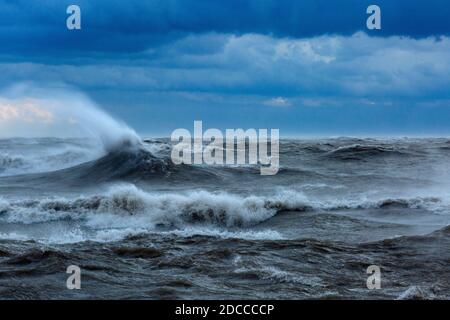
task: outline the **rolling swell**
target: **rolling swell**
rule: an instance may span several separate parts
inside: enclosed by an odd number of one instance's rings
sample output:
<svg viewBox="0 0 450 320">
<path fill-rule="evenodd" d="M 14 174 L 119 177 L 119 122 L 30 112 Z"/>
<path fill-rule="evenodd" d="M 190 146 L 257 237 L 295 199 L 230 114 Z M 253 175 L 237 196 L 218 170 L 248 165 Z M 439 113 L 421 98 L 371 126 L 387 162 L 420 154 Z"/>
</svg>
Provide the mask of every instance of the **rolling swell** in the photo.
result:
<svg viewBox="0 0 450 320">
<path fill-rule="evenodd" d="M 55 171 L 26 174 L 4 177 L 0 178 L 0 182 L 15 184 L 25 184 L 29 186 L 40 184 L 61 184 L 74 186 L 75 185 L 88 185 L 92 184 L 118 180 L 137 179 L 148 179 L 168 174 L 172 168 L 172 163 L 167 160 L 154 157 L 150 152 L 142 149 L 123 149 L 125 150 L 116 149 L 101 158 L 74 166 L 69 168 Z"/>
<path fill-rule="evenodd" d="M 201 167 L 186 165 L 174 165 L 169 156 L 156 156 L 142 145 L 130 145 L 126 144 L 114 148 L 105 155 L 97 159 L 67 168 L 53 171 L 15 175 L 11 176 L 0 177 L 0 184 L 19 185 L 31 186 L 44 184 L 48 186 L 86 186 L 109 182 L 120 181 L 134 182 L 158 180 L 171 178 L 174 182 L 179 181 L 185 182 L 195 178 L 195 180 L 204 179 L 214 179 L 218 178 L 218 172 L 212 168 Z"/>
<path fill-rule="evenodd" d="M 402 150 L 397 149 L 391 146 L 389 147 L 378 145 L 371 145 L 356 144 L 352 145 L 339 147 L 333 150 L 326 153 L 325 156 L 332 159 L 345 160 L 361 160 L 369 158 L 385 156 L 395 156 L 410 155 L 410 154 Z"/>
<path fill-rule="evenodd" d="M 85 181 L 94 181 L 101 182 L 131 178 L 139 176 L 143 178 L 151 178 L 157 175 L 163 175 L 172 169 L 172 163 L 166 159 L 155 158 L 151 153 L 142 149 L 132 150 L 114 150 L 107 155 L 97 160 L 68 169 L 62 174 Z"/>
</svg>

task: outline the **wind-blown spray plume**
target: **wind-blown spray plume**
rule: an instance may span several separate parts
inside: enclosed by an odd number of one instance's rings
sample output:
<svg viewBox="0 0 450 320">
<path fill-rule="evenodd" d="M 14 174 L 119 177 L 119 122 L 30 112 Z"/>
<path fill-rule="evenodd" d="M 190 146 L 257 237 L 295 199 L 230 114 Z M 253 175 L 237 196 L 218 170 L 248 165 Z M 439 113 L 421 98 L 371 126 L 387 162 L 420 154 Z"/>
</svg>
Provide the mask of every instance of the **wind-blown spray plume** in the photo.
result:
<svg viewBox="0 0 450 320">
<path fill-rule="evenodd" d="M 136 132 L 125 124 L 115 119 L 99 108 L 93 101 L 83 94 L 73 89 L 57 87 L 39 87 L 28 84 L 19 84 L 0 93 L 0 137 L 45 137 L 49 136 L 66 137 L 87 137 L 97 139 L 107 152 L 120 146 L 138 146 L 141 142 Z"/>
</svg>

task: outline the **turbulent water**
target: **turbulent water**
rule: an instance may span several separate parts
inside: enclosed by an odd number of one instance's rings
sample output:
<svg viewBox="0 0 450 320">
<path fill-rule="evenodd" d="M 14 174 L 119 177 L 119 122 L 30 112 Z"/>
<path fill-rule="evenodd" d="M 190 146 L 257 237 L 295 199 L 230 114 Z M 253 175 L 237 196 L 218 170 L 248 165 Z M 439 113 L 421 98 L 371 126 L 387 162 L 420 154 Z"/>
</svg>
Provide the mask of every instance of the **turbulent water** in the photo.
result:
<svg viewBox="0 0 450 320">
<path fill-rule="evenodd" d="M 0 139 L 0 298 L 106 298 L 183 299 L 210 298 L 253 299 L 276 298 L 296 299 L 311 298 L 403 298 L 448 299 L 450 295 L 450 173 L 449 169 L 450 141 L 443 139 L 395 139 L 387 140 L 342 138 L 322 140 L 283 140 L 280 145 L 280 172 L 274 176 L 261 176 L 258 166 L 176 166 L 170 160 L 171 143 L 165 139 L 118 144 L 104 151 L 88 139 Z M 79 265 L 82 273 L 82 290 L 68 290 L 66 268 L 70 265 Z M 368 265 L 378 265 L 381 269 L 381 290 L 368 290 L 366 285 Z"/>
</svg>

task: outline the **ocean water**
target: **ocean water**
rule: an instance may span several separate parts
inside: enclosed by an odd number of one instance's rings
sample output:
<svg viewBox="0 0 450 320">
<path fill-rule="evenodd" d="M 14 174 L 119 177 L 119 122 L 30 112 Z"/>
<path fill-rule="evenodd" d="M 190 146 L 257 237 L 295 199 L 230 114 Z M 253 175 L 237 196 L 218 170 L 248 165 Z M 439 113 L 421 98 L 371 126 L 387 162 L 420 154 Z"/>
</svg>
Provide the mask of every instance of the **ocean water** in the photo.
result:
<svg viewBox="0 0 450 320">
<path fill-rule="evenodd" d="M 400 299 L 417 298 L 434 299 L 450 297 L 450 164 L 450 139 L 362 139 L 346 138 L 306 140 L 282 140 L 280 144 L 280 172 L 273 176 L 261 176 L 257 166 L 224 166 L 174 165 L 169 158 L 172 145 L 168 139 L 156 139 L 124 141 L 99 149 L 97 142 L 89 139 L 35 138 L 0 139 L 0 299 L 110 298 L 159 299 L 312 299 Z M 66 269 L 70 264 L 81 267 L 81 290 L 68 290 Z M 377 264 L 381 269 L 381 290 L 368 290 L 366 268 Z"/>
</svg>

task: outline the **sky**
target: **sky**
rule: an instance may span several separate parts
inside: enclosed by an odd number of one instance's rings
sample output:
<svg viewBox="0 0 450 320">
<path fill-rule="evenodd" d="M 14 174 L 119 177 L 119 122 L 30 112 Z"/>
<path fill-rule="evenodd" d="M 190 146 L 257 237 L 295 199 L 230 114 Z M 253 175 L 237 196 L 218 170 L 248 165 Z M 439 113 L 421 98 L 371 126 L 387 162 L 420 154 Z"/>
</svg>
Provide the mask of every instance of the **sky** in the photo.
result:
<svg viewBox="0 0 450 320">
<path fill-rule="evenodd" d="M 447 0 L 247 0 L 154 0 L 150 1 L 62 0 L 0 0 L 0 92 L 21 83 L 50 88 L 47 92 L 62 87 L 83 93 L 115 117 L 124 121 L 143 135 L 168 135 L 177 128 L 193 129 L 193 120 L 202 120 L 204 128 L 278 128 L 282 136 L 328 136 L 351 135 L 380 136 L 386 135 L 431 136 L 450 135 L 450 7 Z M 368 30 L 366 9 L 371 3 L 381 7 L 381 30 Z M 75 4 L 81 8 L 81 30 L 67 30 L 67 6 Z M 13 104 L 0 94 L 0 127 L 12 114 L 2 116 L 2 107 L 8 111 Z"/>
</svg>

